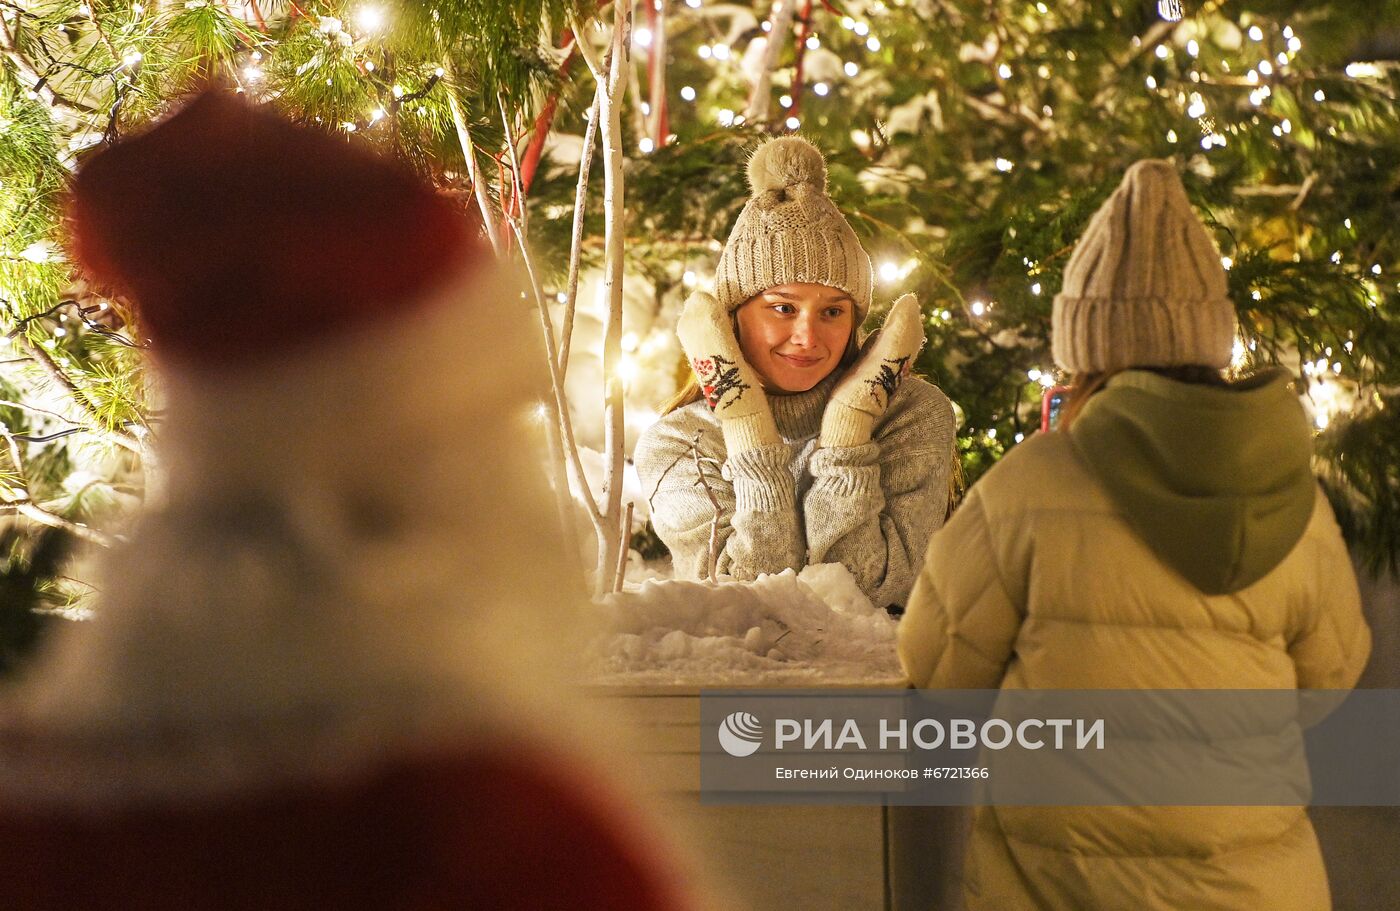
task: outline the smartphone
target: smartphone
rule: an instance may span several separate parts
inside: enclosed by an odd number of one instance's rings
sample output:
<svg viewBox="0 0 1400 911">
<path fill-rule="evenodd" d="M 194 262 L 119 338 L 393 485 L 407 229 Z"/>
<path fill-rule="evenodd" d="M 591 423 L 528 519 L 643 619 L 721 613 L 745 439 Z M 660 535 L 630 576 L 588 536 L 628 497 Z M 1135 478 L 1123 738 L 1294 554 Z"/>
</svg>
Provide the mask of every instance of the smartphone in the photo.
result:
<svg viewBox="0 0 1400 911">
<path fill-rule="evenodd" d="M 1042 401 L 1041 431 L 1050 431 L 1056 428 L 1063 405 L 1067 398 L 1071 388 L 1068 386 L 1059 385 L 1048 388 L 1044 393 Z"/>
</svg>

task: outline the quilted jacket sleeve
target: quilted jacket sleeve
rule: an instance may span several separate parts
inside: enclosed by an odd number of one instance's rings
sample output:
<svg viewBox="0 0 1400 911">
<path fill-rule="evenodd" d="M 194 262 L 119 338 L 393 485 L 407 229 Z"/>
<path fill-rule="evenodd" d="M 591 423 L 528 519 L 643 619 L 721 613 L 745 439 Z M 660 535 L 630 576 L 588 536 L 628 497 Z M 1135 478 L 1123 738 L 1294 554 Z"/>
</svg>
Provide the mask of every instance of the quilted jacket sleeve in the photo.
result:
<svg viewBox="0 0 1400 911">
<path fill-rule="evenodd" d="M 1024 606 L 1016 604 L 1004 583 L 982 497 L 975 485 L 964 502 L 945 526 L 932 537 L 924 564 L 898 631 L 898 652 L 907 677 L 913 685 L 926 688 L 999 688 L 1024 615 Z"/>
<path fill-rule="evenodd" d="M 1297 630 L 1290 638 L 1287 651 L 1295 664 L 1298 687 L 1304 689 L 1350 689 L 1357 683 L 1370 655 L 1371 635 L 1362 613 L 1359 591 L 1348 552 L 1330 507 L 1320 493 L 1317 509 L 1326 513 L 1313 518 L 1322 527 L 1314 571 L 1312 595 Z"/>
</svg>

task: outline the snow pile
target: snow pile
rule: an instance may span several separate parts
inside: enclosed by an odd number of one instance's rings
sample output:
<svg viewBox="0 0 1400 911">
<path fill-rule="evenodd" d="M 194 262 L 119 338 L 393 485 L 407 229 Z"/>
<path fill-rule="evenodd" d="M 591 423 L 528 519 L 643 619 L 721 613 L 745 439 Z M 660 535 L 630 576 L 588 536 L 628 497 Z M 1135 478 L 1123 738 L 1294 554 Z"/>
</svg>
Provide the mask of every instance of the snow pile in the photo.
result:
<svg viewBox="0 0 1400 911">
<path fill-rule="evenodd" d="M 611 685 L 670 685 L 715 687 L 785 685 L 824 686 L 854 684 L 897 686 L 904 682 L 895 651 L 895 621 L 884 610 L 873 607 L 842 564 L 823 564 L 805 567 L 799 575 L 790 570 L 749 582 L 725 581 L 715 584 L 677 579 L 644 581 L 639 588 L 607 596 L 597 606 L 604 612 L 606 632 L 589 645 L 593 682 Z"/>
</svg>

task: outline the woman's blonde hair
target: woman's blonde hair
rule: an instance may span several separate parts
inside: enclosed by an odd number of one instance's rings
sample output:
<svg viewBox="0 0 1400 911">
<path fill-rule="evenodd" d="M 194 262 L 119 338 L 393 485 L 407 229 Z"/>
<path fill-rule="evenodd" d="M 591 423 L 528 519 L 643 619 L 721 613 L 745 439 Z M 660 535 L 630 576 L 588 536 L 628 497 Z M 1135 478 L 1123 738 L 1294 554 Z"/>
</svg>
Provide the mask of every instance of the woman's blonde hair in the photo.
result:
<svg viewBox="0 0 1400 911">
<path fill-rule="evenodd" d="M 1202 365 L 1184 365 L 1168 367 L 1121 367 L 1106 371 L 1074 374 L 1070 382 L 1070 391 L 1055 429 L 1068 431 L 1091 397 L 1100 391 L 1112 378 L 1126 370 L 1147 370 L 1180 382 L 1217 386 L 1229 385 L 1221 370 Z"/>
<path fill-rule="evenodd" d="M 702 399 L 702 394 L 700 386 L 692 371 L 688 380 L 679 391 L 661 406 L 660 415 L 664 416 Z M 846 348 L 838 365 L 839 369 L 852 365 L 861 353 L 858 341 L 859 326 L 853 324 Z M 739 328 L 736 309 L 730 316 L 736 341 L 739 337 Z"/>
</svg>

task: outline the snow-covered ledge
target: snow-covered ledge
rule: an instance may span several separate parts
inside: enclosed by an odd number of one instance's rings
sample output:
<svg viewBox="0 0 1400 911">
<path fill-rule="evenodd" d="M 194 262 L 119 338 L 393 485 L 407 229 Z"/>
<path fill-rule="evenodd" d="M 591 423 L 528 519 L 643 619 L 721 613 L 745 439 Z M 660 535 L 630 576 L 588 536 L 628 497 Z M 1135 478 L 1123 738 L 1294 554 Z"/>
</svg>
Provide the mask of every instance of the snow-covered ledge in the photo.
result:
<svg viewBox="0 0 1400 911">
<path fill-rule="evenodd" d="M 959 908 L 958 886 L 968 813 L 958 808 L 895 808 L 876 806 L 702 806 L 700 802 L 700 691 L 712 688 L 898 688 L 907 685 L 895 653 L 895 618 L 870 604 L 843 565 L 825 564 L 751 581 L 714 584 L 650 577 L 600 601 L 607 631 L 590 648 L 594 687 L 619 704 L 640 727 L 643 775 L 691 833 L 710 868 L 749 908 L 815 911 L 903 911 Z"/>
</svg>

